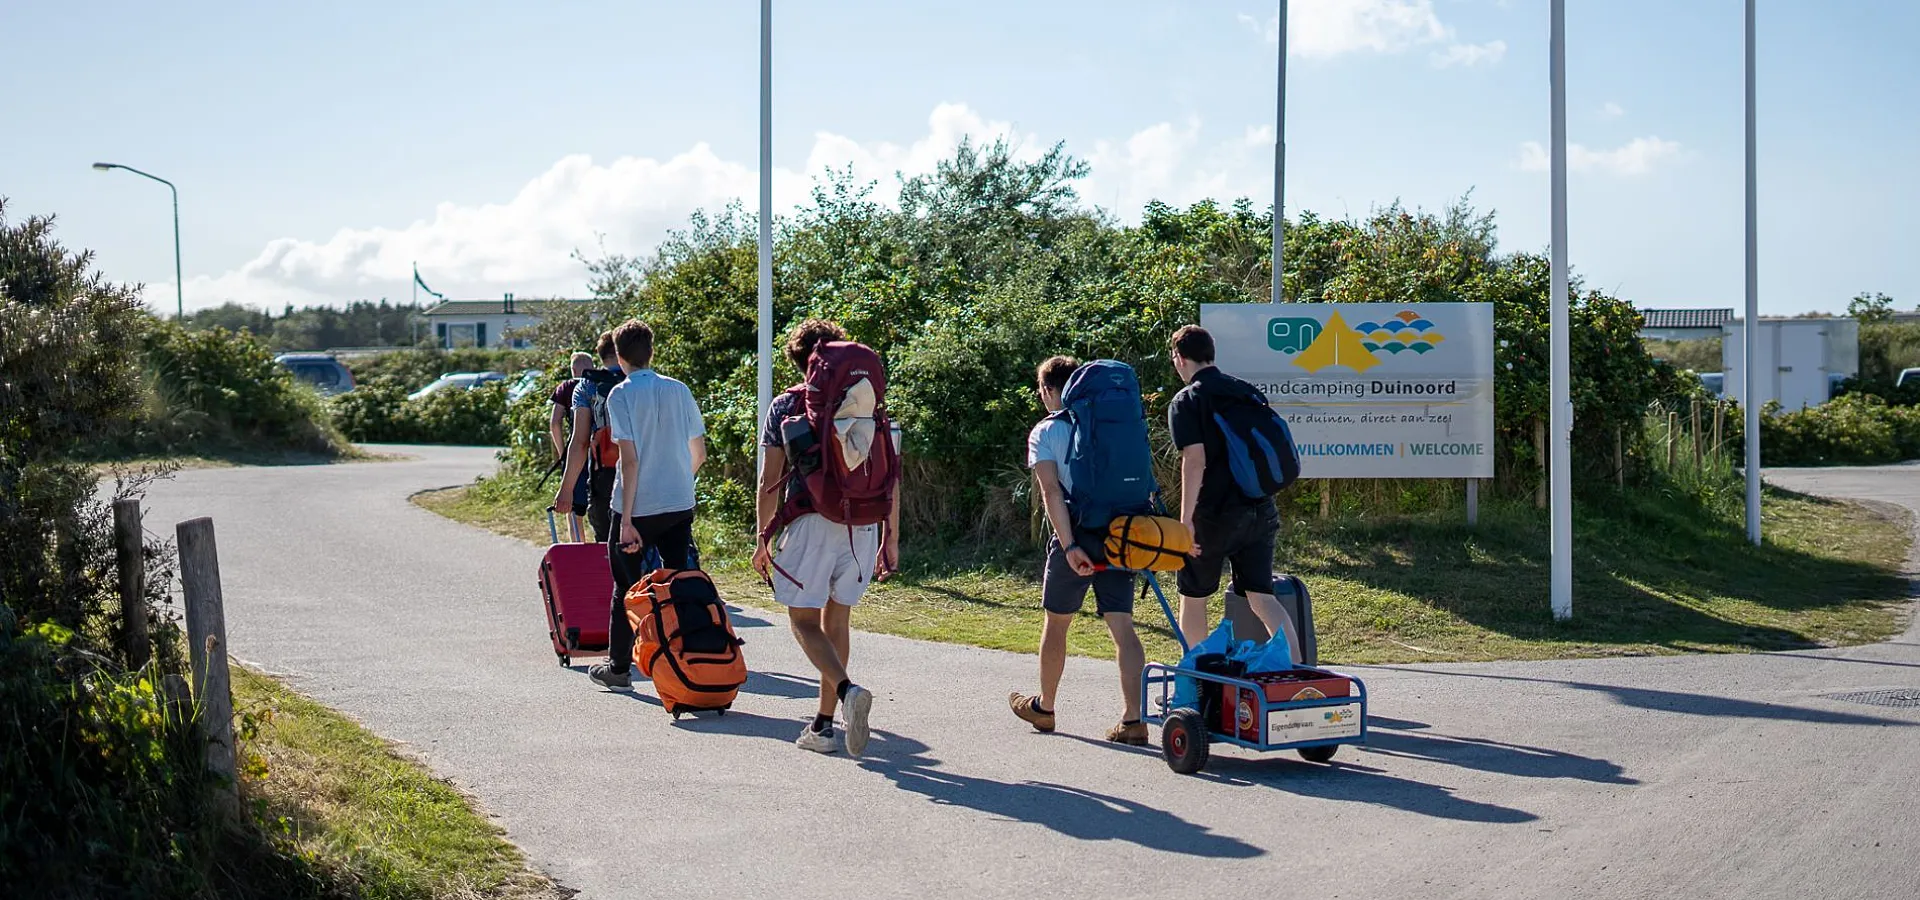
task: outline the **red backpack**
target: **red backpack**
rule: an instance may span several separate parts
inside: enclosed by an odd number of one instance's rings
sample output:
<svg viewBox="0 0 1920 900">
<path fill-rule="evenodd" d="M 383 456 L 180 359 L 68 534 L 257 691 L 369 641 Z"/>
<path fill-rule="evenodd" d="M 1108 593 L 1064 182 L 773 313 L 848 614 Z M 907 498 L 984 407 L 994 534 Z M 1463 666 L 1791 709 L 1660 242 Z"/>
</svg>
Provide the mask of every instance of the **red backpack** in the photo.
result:
<svg viewBox="0 0 1920 900">
<path fill-rule="evenodd" d="M 858 342 L 827 342 L 816 346 L 803 383 L 787 390 L 800 397 L 805 414 L 781 422 L 782 433 L 791 434 L 802 424 L 812 440 L 805 446 L 788 441 L 789 471 L 773 489 L 784 491 L 790 478 L 801 477 L 804 491 L 791 491 L 762 536 L 769 538 L 792 520 L 814 511 L 831 521 L 852 527 L 885 522 L 891 511 L 899 473 L 899 460 L 885 408 L 886 374 L 878 353 Z M 863 380 L 873 389 L 873 414 L 848 423 L 863 431 L 868 419 L 872 423 L 868 456 L 850 468 L 834 418 L 849 393 Z"/>
</svg>

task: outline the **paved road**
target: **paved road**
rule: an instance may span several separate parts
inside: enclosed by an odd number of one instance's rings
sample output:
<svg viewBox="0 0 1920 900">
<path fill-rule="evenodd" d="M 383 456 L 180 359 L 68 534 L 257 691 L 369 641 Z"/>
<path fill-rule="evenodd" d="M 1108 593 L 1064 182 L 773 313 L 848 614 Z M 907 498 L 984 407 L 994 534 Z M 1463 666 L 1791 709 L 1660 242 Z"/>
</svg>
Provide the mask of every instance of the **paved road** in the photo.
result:
<svg viewBox="0 0 1920 900">
<path fill-rule="evenodd" d="M 418 448 L 408 463 L 188 471 L 153 492 L 150 528 L 200 514 L 216 518 L 233 651 L 408 746 L 481 800 L 540 865 L 587 897 L 845 898 L 850 897 L 1619 897 L 1913 898 L 1920 890 L 1920 810 L 1912 780 L 1920 757 L 1920 712 L 1827 699 L 1839 691 L 1920 686 L 1920 634 L 1873 647 L 1791 654 L 1366 668 L 1378 728 L 1369 749 L 1343 748 L 1336 768 L 1307 765 L 1293 756 L 1222 751 L 1204 777 L 1175 777 L 1155 754 L 1100 745 L 1115 691 L 1109 665 L 1076 659 L 1069 665 L 1059 736 L 1032 735 L 1004 712 L 1005 692 L 1033 683 L 1032 657 L 862 634 L 855 637 L 855 674 L 877 691 L 871 758 L 860 761 L 804 753 L 788 743 L 812 708 L 808 669 L 783 629 L 752 612 L 741 618 L 756 679 L 726 719 L 674 722 L 646 697 L 595 692 L 581 673 L 557 667 L 546 645 L 533 576 L 540 549 L 443 520 L 407 503 L 411 490 L 465 482 L 492 467 L 486 451 Z M 1778 481 L 1920 507 L 1920 469 L 1779 474 Z"/>
</svg>

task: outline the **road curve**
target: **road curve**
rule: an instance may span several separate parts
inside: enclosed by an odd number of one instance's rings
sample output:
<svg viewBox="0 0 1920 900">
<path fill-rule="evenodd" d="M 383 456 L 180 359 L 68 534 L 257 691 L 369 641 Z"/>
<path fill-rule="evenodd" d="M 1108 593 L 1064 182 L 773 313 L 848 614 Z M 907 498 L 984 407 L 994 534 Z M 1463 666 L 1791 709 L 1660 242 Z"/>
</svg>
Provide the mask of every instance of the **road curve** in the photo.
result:
<svg viewBox="0 0 1920 900">
<path fill-rule="evenodd" d="M 585 897 L 843 898 L 848 897 L 1496 897 L 1615 898 L 1666 896 L 1912 898 L 1920 881 L 1920 813 L 1910 781 L 1920 758 L 1920 711 L 1829 699 L 1842 691 L 1920 687 L 1920 637 L 1842 651 L 1503 664 L 1365 667 L 1377 726 L 1370 748 L 1343 748 L 1334 768 L 1222 748 L 1203 777 L 1174 776 L 1156 754 L 1099 743 L 1116 702 L 1111 664 L 1070 661 L 1056 736 L 1031 734 L 1004 711 L 1005 694 L 1034 684 L 1031 656 L 857 634 L 853 671 L 878 694 L 869 759 L 815 756 L 789 743 L 811 709 L 809 670 L 780 624 L 751 611 L 740 619 L 755 678 L 727 718 L 673 722 L 647 696 L 598 693 L 579 671 L 558 668 L 546 644 L 534 579 L 540 548 L 447 521 L 408 503 L 412 491 L 467 482 L 494 466 L 489 450 L 407 447 L 407 462 L 185 471 L 152 491 L 147 522 L 159 534 L 193 515 L 215 518 L 233 653 L 400 742 L 480 800 L 536 862 Z M 1920 469 L 1780 473 L 1783 484 L 1920 506 Z"/>
</svg>

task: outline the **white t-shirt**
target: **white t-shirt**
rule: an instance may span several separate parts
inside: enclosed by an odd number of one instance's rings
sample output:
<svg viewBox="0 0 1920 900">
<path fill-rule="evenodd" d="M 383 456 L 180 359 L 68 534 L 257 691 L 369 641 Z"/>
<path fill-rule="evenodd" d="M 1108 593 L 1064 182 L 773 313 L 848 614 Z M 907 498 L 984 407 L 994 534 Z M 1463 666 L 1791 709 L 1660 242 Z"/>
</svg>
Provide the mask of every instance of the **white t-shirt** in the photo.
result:
<svg viewBox="0 0 1920 900">
<path fill-rule="evenodd" d="M 624 467 L 618 468 L 611 503 L 612 512 L 636 517 L 691 510 L 695 504 L 695 489 L 689 440 L 705 435 L 703 417 L 687 385 L 646 368 L 632 373 L 609 393 L 605 406 L 613 440 L 634 442 L 637 458 L 635 508 L 631 511 L 624 510 Z"/>
<path fill-rule="evenodd" d="M 1055 462 L 1059 481 L 1064 496 L 1072 496 L 1072 483 L 1068 460 L 1073 438 L 1073 424 L 1065 419 L 1050 417 L 1042 420 L 1034 426 L 1029 435 L 1027 464 L 1030 470 L 1044 461 Z"/>
</svg>

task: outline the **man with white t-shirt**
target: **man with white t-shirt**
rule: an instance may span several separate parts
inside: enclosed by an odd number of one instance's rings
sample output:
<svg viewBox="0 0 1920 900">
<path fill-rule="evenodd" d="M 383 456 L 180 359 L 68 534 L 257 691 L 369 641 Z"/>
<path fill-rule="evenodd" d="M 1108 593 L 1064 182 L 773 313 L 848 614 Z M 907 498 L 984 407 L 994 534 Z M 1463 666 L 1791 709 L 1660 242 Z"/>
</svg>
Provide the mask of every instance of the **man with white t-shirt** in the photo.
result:
<svg viewBox="0 0 1920 900">
<path fill-rule="evenodd" d="M 696 473 L 705 460 L 704 421 L 687 385 L 652 370 L 653 331 L 641 321 L 630 320 L 613 331 L 614 346 L 626 378 L 612 388 L 605 401 L 608 426 L 620 452 L 610 506 L 614 526 L 608 530 L 609 562 L 615 585 L 610 624 L 609 662 L 593 666 L 588 673 L 593 682 L 610 690 L 630 691 L 634 635 L 623 601 L 628 590 L 646 574 L 642 562 L 644 550 L 650 546 L 660 553 L 662 565 L 670 570 L 691 568 Z"/>
<path fill-rule="evenodd" d="M 1036 696 L 1013 692 L 1008 699 L 1013 713 L 1042 733 L 1051 733 L 1056 726 L 1055 702 L 1066 659 L 1068 631 L 1090 587 L 1095 595 L 1097 611 L 1105 621 L 1114 640 L 1125 707 L 1119 723 L 1105 733 L 1107 741 L 1135 745 L 1148 743 L 1148 730 L 1140 718 L 1144 654 L 1133 621 L 1134 573 L 1125 570 L 1096 568 L 1105 561 L 1104 534 L 1075 530 L 1067 503 L 1073 484 L 1069 464 L 1074 432 L 1073 422 L 1058 414 L 1062 408 L 1062 393 L 1080 363 L 1070 357 L 1055 356 L 1042 363 L 1037 370 L 1037 392 L 1049 415 L 1033 427 L 1028 440 L 1028 464 L 1040 485 L 1046 516 L 1055 534 L 1048 541 L 1043 573 L 1042 597 L 1045 614 L 1040 651 L 1040 691 Z"/>
</svg>

